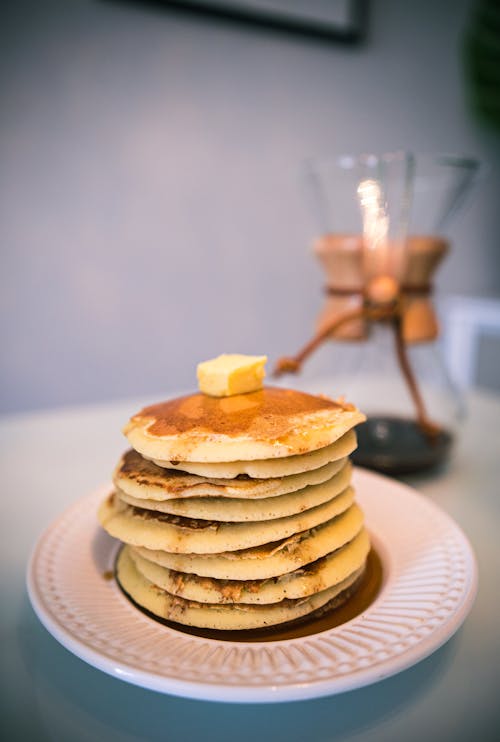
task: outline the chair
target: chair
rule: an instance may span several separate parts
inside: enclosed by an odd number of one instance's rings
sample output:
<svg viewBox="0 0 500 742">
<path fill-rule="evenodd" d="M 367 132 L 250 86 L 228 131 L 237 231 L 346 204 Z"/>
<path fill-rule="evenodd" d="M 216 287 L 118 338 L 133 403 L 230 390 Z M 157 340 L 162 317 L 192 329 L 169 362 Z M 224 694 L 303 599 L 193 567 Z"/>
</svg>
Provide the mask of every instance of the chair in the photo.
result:
<svg viewBox="0 0 500 742">
<path fill-rule="evenodd" d="M 455 383 L 463 389 L 474 386 L 500 391 L 500 299 L 459 296 L 442 297 L 438 304 L 442 327 L 442 342 L 446 364 Z"/>
</svg>

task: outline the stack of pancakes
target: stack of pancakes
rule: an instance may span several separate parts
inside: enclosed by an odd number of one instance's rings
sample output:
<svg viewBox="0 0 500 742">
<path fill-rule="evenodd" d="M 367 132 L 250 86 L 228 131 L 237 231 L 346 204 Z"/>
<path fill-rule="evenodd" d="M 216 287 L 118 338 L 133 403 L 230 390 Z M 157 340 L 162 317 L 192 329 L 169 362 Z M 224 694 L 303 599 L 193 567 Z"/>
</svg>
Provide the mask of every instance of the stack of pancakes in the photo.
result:
<svg viewBox="0 0 500 742">
<path fill-rule="evenodd" d="M 338 606 L 352 594 L 360 580 L 370 547 L 360 508 L 354 502 L 349 455 L 356 447 L 355 425 L 366 419 L 354 406 L 282 388 L 265 387 L 258 391 L 218 399 L 199 393 L 147 407 L 132 418 L 124 431 L 134 449 L 125 453 L 114 473 L 114 490 L 101 505 L 98 516 L 104 529 L 124 543 L 117 562 L 117 578 L 123 590 L 139 605 L 159 617 L 188 626 L 217 630 L 245 630 L 280 625 Z"/>
</svg>

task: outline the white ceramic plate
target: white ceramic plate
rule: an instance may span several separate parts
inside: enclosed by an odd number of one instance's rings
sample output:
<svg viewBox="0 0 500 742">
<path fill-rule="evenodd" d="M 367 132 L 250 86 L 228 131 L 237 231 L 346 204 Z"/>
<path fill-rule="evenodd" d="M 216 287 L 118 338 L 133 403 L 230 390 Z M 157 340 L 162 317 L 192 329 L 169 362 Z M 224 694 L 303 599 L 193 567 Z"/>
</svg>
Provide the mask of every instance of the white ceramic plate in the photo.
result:
<svg viewBox="0 0 500 742">
<path fill-rule="evenodd" d="M 357 469 L 354 481 L 371 535 L 383 563 L 384 582 L 376 601 L 362 614 L 340 626 L 315 635 L 283 641 L 250 643 L 220 641 L 188 635 L 164 626 L 140 612 L 124 596 L 113 580 L 104 579 L 104 573 L 113 568 L 117 545 L 96 523 L 96 509 L 106 489 L 81 499 L 52 524 L 36 544 L 28 569 L 27 582 L 32 606 L 49 632 L 69 650 L 90 664 L 118 678 L 157 691 L 199 699 L 240 702 L 267 702 L 319 697 L 367 685 L 408 668 L 440 647 L 460 626 L 472 606 L 477 586 L 477 570 L 474 555 L 467 539 L 457 525 L 433 503 L 410 488 L 390 479 Z"/>
</svg>

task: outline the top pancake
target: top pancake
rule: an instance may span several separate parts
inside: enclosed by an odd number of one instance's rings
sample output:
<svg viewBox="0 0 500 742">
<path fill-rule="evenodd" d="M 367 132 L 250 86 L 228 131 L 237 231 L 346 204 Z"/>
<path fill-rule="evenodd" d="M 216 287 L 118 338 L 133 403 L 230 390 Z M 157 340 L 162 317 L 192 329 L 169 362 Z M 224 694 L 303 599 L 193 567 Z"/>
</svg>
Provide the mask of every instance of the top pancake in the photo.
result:
<svg viewBox="0 0 500 742">
<path fill-rule="evenodd" d="M 198 393 L 174 399 L 145 408 L 131 418 L 123 430 L 134 449 L 149 459 L 182 462 L 233 462 L 286 457 L 310 452 L 329 445 L 366 418 L 353 406 L 297 391 L 271 387 L 266 387 L 260 391 L 220 398 Z"/>
</svg>

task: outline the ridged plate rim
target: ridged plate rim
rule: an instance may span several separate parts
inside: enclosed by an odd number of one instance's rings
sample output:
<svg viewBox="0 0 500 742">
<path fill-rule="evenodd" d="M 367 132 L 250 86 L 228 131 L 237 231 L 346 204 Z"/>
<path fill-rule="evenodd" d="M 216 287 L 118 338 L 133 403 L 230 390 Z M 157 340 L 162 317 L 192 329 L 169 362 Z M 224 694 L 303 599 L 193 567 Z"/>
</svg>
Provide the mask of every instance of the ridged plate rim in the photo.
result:
<svg viewBox="0 0 500 742">
<path fill-rule="evenodd" d="M 380 593 L 367 610 L 349 622 L 319 634 L 285 641 L 248 643 L 220 641 L 189 635 L 161 625 L 140 612 L 127 600 L 113 580 L 105 580 L 102 574 L 113 566 L 118 544 L 97 526 L 96 508 L 110 487 L 104 487 L 77 501 L 47 528 L 34 547 L 27 569 L 27 587 L 31 603 L 42 624 L 64 647 L 89 664 L 117 678 L 152 690 L 190 698 L 231 702 L 264 702 L 287 701 L 325 696 L 361 687 L 403 671 L 433 653 L 457 631 L 472 607 L 477 589 L 477 564 L 471 545 L 459 526 L 433 502 L 405 484 L 359 468 L 354 470 L 353 479 L 357 500 L 365 512 L 367 525 L 383 563 L 384 579 Z"/>
</svg>

